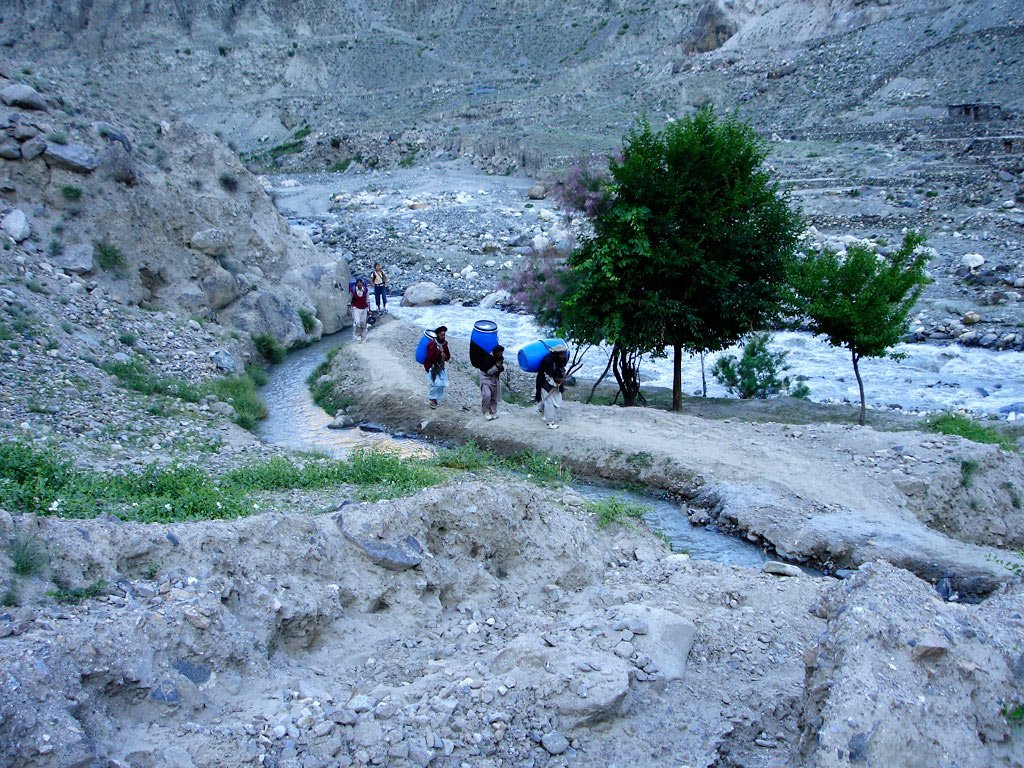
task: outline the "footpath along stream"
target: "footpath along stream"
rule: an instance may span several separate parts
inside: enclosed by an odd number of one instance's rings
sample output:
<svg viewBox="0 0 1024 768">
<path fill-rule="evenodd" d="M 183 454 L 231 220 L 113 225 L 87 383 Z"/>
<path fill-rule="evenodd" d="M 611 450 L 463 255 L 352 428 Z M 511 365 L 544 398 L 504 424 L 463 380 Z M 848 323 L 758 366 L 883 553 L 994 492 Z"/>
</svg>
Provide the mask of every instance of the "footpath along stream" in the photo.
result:
<svg viewBox="0 0 1024 768">
<path fill-rule="evenodd" d="M 401 451 L 406 454 L 427 454 L 434 450 L 433 444 L 420 438 L 391 434 L 374 425 L 344 429 L 329 429 L 332 417 L 314 402 L 306 380 L 334 348 L 343 347 L 348 341 L 348 335 L 342 332 L 289 355 L 286 360 L 270 369 L 267 384 L 260 390 L 269 410 L 268 418 L 260 424 L 259 435 L 264 441 L 300 450 L 318 450 L 340 458 L 356 448 L 375 448 Z M 651 510 L 644 516 L 648 526 L 665 537 L 674 551 L 687 553 L 695 558 L 727 564 L 758 567 L 769 559 L 761 549 L 748 541 L 727 534 L 712 526 L 695 526 L 690 523 L 677 504 L 654 495 L 590 485 L 579 485 L 575 488 L 584 496 L 595 499 L 616 495 L 630 502 L 646 505 Z"/>
</svg>

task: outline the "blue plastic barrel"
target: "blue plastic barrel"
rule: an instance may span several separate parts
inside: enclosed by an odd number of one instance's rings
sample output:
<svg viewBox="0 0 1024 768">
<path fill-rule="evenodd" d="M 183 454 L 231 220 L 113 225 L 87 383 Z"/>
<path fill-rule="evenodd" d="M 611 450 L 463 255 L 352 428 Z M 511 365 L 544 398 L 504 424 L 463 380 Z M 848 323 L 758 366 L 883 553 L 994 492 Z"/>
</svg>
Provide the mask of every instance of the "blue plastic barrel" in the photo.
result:
<svg viewBox="0 0 1024 768">
<path fill-rule="evenodd" d="M 560 345 L 568 345 L 563 339 L 552 338 L 533 342 L 525 346 L 518 351 L 518 364 L 523 371 L 533 373 L 538 372 L 546 356 L 556 347 Z"/>
<path fill-rule="evenodd" d="M 496 323 L 488 320 L 480 320 L 475 323 L 471 334 L 469 351 L 470 361 L 473 366 L 480 369 L 484 369 L 495 346 L 499 343 Z"/>
<path fill-rule="evenodd" d="M 429 329 L 424 331 L 423 336 L 421 337 L 416 350 L 415 357 L 416 361 L 421 365 L 425 364 L 426 360 L 427 348 L 430 342 L 437 339 L 434 331 Z"/>
<path fill-rule="evenodd" d="M 366 278 L 362 276 L 355 276 L 350 279 L 349 286 L 349 291 L 350 293 L 354 290 L 357 279 L 362 281 L 365 289 L 369 292 L 369 284 Z"/>
</svg>

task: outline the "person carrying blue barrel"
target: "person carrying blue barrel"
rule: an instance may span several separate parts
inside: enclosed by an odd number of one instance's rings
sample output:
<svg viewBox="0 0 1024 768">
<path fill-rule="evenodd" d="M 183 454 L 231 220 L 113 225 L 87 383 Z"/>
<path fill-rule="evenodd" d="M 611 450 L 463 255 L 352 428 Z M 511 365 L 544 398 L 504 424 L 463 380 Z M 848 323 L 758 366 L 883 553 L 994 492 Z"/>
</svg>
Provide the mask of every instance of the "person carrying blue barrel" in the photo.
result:
<svg viewBox="0 0 1024 768">
<path fill-rule="evenodd" d="M 444 395 L 448 382 L 448 377 L 444 364 L 452 359 L 446 339 L 447 327 L 442 325 L 434 330 L 434 336 L 427 345 L 423 365 L 426 372 L 428 387 L 428 396 L 431 408 L 436 409 Z"/>
<path fill-rule="evenodd" d="M 357 278 L 350 288 L 353 323 L 353 337 L 363 343 L 366 339 L 369 309 L 368 298 L 368 292 L 361 278 Z"/>
<path fill-rule="evenodd" d="M 568 349 L 564 343 L 557 343 L 544 359 L 537 374 L 537 399 L 541 402 L 539 407 L 548 428 L 555 429 L 559 427 L 557 420 L 557 411 L 561 406 L 561 396 L 566 378 L 566 365 Z"/>
<path fill-rule="evenodd" d="M 497 411 L 501 397 L 500 393 L 501 387 L 500 377 L 504 369 L 504 346 L 496 345 L 492 349 L 487 358 L 479 367 L 481 372 L 481 402 L 482 412 L 485 420 L 493 420 L 498 418 Z"/>
</svg>

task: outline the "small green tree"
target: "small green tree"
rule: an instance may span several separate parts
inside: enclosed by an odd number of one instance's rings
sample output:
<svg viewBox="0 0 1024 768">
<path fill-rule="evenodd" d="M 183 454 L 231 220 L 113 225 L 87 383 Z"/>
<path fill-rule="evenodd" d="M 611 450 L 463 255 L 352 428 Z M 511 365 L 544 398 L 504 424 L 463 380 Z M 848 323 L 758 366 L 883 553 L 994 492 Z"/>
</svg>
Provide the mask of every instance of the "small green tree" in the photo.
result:
<svg viewBox="0 0 1024 768">
<path fill-rule="evenodd" d="M 902 355 L 890 351 L 906 334 L 908 317 L 928 280 L 925 270 L 929 257 L 928 251 L 920 247 L 927 239 L 921 233 L 911 232 L 906 235 L 900 248 L 886 257 L 863 245 L 851 244 L 844 257 L 829 249 L 809 253 L 794 265 L 791 281 L 798 307 L 809 319 L 810 331 L 824 336 L 830 345 L 849 349 L 860 395 L 859 425 L 864 425 L 866 404 L 859 362 L 864 357 L 891 357 L 898 360 Z"/>
<path fill-rule="evenodd" d="M 797 397 L 806 397 L 809 391 L 802 382 L 792 389 L 790 377 L 780 375 L 790 367 L 786 362 L 788 353 L 784 351 L 773 351 L 768 348 L 770 333 L 761 332 L 753 335 L 744 343 L 742 356 L 739 360 L 733 355 L 725 355 L 718 358 L 711 371 L 716 380 L 725 387 L 730 394 L 737 394 L 740 399 L 764 399 L 788 392 Z"/>
</svg>

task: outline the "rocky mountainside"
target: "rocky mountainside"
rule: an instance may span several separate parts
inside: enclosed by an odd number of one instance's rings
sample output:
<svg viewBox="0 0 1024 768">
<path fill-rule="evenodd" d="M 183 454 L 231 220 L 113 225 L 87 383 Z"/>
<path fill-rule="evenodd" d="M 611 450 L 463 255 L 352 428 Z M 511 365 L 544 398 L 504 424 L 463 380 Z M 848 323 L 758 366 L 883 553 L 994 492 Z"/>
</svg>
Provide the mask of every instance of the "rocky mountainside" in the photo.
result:
<svg viewBox="0 0 1024 768">
<path fill-rule="evenodd" d="M 497 169 L 544 166 L 560 156 L 613 147 L 638 113 L 659 121 L 707 103 L 738 109 L 764 131 L 793 134 L 899 129 L 931 133 L 943 128 L 949 104 L 984 103 L 1011 117 L 1024 106 L 1018 84 L 1024 72 L 1019 4 L 1012 0 L 728 0 L 565 2 L 391 2 L 369 5 L 349 0 L 294 3 L 269 0 L 151 5 L 110 0 L 75 4 L 13 0 L 0 13 L 4 47 L 11 60 L 31 62 L 36 77 L 72 77 L 92 99 L 139 114 L 178 116 L 227 139 L 246 152 L 278 147 L 307 125 L 311 130 L 298 157 L 273 156 L 262 159 L 322 167 L 354 160 L 388 163 L 438 153 L 477 153 Z"/>
</svg>

